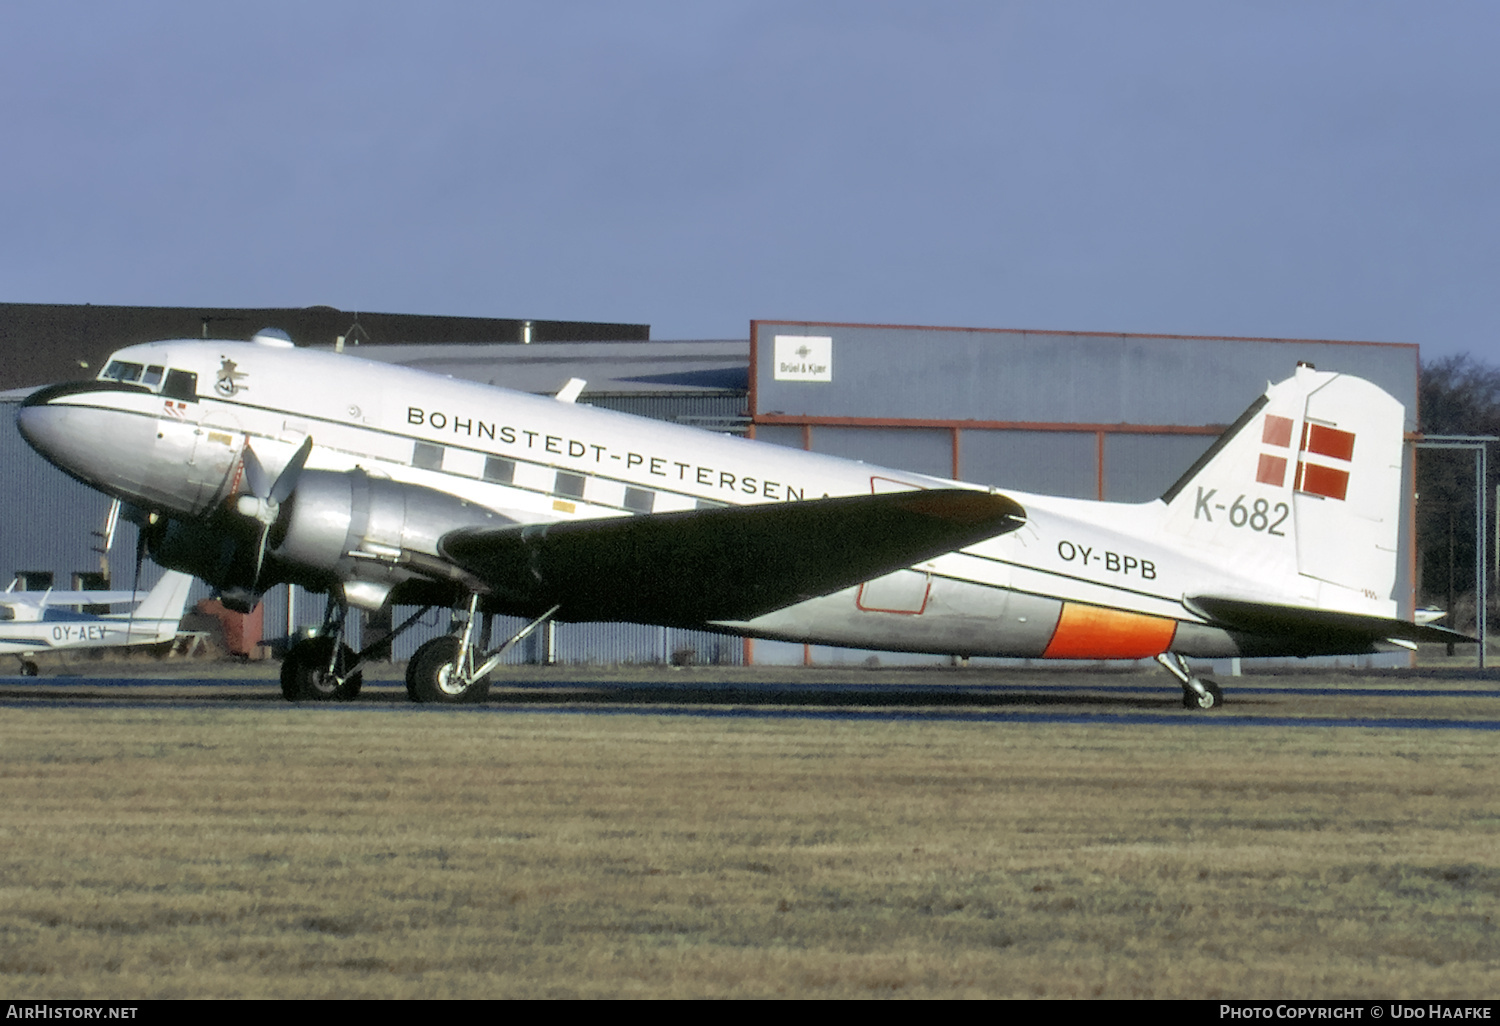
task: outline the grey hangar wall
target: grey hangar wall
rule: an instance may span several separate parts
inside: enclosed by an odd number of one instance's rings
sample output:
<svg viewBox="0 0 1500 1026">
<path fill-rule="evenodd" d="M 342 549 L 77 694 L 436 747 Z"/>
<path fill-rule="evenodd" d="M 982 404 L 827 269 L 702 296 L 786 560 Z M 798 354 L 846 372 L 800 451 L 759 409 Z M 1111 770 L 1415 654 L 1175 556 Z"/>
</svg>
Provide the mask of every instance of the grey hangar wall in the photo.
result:
<svg viewBox="0 0 1500 1026">
<path fill-rule="evenodd" d="M 1406 405 L 1408 434 L 1416 430 L 1418 346 L 1406 344 L 1079 333 L 992 329 L 956 329 L 758 321 L 752 323 L 750 415 L 756 439 L 982 484 L 1080 498 L 1136 502 L 1158 497 L 1267 386 L 1292 375 L 1298 361 L 1370 379 Z M 776 378 L 775 338 L 829 338 L 832 357 L 827 380 L 785 380 Z"/>
</svg>

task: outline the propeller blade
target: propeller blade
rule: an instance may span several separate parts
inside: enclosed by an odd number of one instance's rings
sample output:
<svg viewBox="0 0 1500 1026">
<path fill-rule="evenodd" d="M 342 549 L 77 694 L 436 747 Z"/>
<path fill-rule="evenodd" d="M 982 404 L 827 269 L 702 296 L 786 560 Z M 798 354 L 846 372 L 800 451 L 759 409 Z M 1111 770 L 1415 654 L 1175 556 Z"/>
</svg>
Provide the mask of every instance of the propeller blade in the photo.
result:
<svg viewBox="0 0 1500 1026">
<path fill-rule="evenodd" d="M 250 590 L 252 597 L 260 595 L 260 580 L 267 552 L 270 529 L 278 517 L 281 504 L 291 496 L 312 450 L 314 440 L 308 435 L 270 487 L 264 488 L 266 475 L 263 468 L 247 442 L 244 452 L 246 476 L 255 492 L 255 514 L 261 525 L 256 546 L 255 564 Z"/>
<path fill-rule="evenodd" d="M 137 540 L 132 585 L 132 596 L 139 592 L 141 570 L 147 545 L 147 527 L 146 523 L 137 524 Z M 135 612 L 139 603 L 132 601 L 127 621 L 126 639 L 128 643 L 133 635 L 133 624 Z"/>
<path fill-rule="evenodd" d="M 263 466 L 247 441 L 243 449 L 242 462 L 245 482 L 251 495 L 263 499 L 268 495 L 270 490 L 266 473 Z"/>
<path fill-rule="evenodd" d="M 314 440 L 308 435 L 302 444 L 270 488 L 269 495 L 273 502 L 280 504 L 291 494 L 312 450 Z"/>
<path fill-rule="evenodd" d="M 266 556 L 270 529 L 279 517 L 281 504 L 292 495 L 312 450 L 314 440 L 308 435 L 274 481 L 270 482 L 264 466 L 247 440 L 242 452 L 243 477 L 248 490 L 237 498 L 236 507 L 241 514 L 257 520 L 260 526 L 256 544 L 254 568 L 249 594 L 257 597 L 260 592 L 259 583 Z"/>
<path fill-rule="evenodd" d="M 256 561 L 251 588 L 252 594 L 259 596 L 259 582 L 266 553 L 269 530 L 269 525 L 262 523 L 256 551 Z"/>
</svg>

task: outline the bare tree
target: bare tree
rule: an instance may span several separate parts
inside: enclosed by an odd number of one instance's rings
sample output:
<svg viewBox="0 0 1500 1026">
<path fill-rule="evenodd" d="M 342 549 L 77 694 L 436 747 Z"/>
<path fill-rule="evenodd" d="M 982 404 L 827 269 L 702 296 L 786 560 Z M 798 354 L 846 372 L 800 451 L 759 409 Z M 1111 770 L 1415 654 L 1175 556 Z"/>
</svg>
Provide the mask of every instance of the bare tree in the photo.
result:
<svg viewBox="0 0 1500 1026">
<path fill-rule="evenodd" d="M 1448 625 L 1460 629 L 1473 624 L 1473 588 L 1475 552 L 1473 455 L 1465 451 L 1419 450 L 1417 461 L 1417 536 L 1419 567 L 1418 601 L 1452 609 Z M 1419 429 L 1425 435 L 1500 435 L 1500 369 L 1462 353 L 1422 366 L 1419 387 Z M 1500 478 L 1500 459 L 1490 459 L 1487 489 L 1491 497 Z M 1492 536 L 1495 511 L 1491 502 L 1490 521 L 1485 527 L 1485 538 Z"/>
</svg>

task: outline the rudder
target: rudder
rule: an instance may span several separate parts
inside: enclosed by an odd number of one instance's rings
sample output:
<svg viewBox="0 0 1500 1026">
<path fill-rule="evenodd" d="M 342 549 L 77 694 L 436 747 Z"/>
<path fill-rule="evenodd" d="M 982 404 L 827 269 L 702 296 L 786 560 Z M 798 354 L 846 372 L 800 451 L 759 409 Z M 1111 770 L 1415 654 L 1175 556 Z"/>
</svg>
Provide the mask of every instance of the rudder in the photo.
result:
<svg viewBox="0 0 1500 1026">
<path fill-rule="evenodd" d="M 181 620 L 193 579 L 191 575 L 177 571 L 167 571 L 131 614 L 131 618 L 136 621 L 167 620 Z"/>
</svg>

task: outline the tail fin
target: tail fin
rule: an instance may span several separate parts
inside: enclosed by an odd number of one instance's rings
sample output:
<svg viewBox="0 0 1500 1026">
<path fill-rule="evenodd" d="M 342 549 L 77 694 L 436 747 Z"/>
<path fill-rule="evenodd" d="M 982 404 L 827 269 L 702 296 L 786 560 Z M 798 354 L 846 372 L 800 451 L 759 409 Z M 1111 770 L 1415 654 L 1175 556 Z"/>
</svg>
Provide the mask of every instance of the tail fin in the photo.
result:
<svg viewBox="0 0 1500 1026">
<path fill-rule="evenodd" d="M 191 575 L 175 571 L 167 571 L 131 614 L 131 619 L 135 621 L 149 621 L 153 620 L 180 621 L 193 579 Z"/>
<path fill-rule="evenodd" d="M 1305 606 L 1382 616 L 1395 616 L 1404 406 L 1376 385 L 1359 378 L 1299 365 L 1293 377 L 1271 386 L 1166 494 L 1166 529 L 1206 549 L 1216 562 L 1232 562 L 1237 573 L 1257 580 L 1265 590 L 1259 597 Z"/>
</svg>

